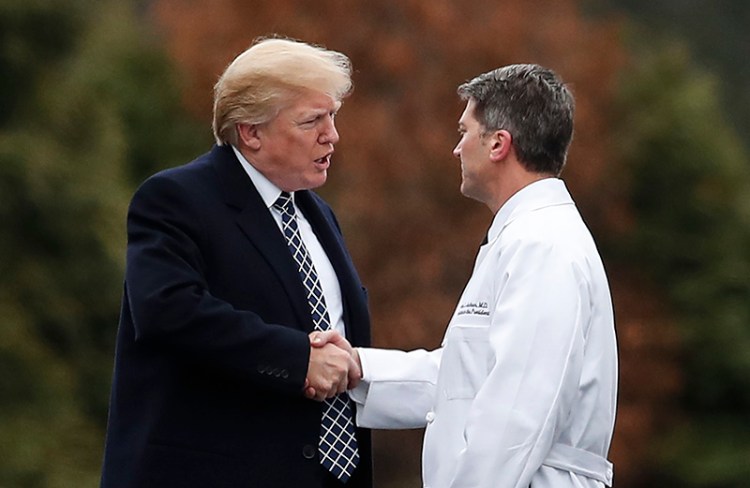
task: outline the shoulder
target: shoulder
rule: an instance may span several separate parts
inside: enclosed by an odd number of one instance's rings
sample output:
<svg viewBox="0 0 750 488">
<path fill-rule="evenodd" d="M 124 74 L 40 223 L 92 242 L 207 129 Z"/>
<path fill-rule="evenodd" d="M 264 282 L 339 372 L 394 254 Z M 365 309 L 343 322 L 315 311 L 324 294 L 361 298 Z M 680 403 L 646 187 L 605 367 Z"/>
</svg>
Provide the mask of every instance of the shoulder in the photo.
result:
<svg viewBox="0 0 750 488">
<path fill-rule="evenodd" d="M 167 193 L 178 193 L 186 191 L 196 195 L 202 194 L 200 189 L 209 186 L 215 178 L 212 167 L 210 153 L 206 153 L 188 163 L 178 166 L 164 169 L 150 176 L 139 185 L 134 194 L 134 200 L 152 195 Z"/>
<path fill-rule="evenodd" d="M 205 180 L 206 176 L 213 172 L 211 153 L 206 153 L 189 162 L 175 167 L 164 169 L 152 175 L 145 180 L 143 184 L 153 184 L 154 181 L 172 181 L 183 184 L 198 183 Z"/>
<path fill-rule="evenodd" d="M 586 257 L 595 248 L 591 234 L 582 219 L 575 205 L 556 205 L 535 210 L 511 222 L 503 231 L 501 235 L 502 246 L 508 251 L 515 252 L 522 252 L 528 257 L 533 256 L 545 256 L 563 261 L 572 262 L 578 261 Z"/>
</svg>

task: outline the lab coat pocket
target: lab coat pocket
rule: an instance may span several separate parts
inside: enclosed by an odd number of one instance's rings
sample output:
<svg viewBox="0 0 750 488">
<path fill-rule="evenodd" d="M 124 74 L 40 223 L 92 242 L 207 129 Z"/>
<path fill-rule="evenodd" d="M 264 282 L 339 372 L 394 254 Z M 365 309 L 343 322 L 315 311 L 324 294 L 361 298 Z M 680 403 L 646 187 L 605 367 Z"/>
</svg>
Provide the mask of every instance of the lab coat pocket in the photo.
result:
<svg viewBox="0 0 750 488">
<path fill-rule="evenodd" d="M 489 327 L 485 326 L 455 324 L 450 328 L 443 355 L 441 370 L 444 375 L 444 391 L 447 399 L 473 399 L 488 375 L 489 339 Z"/>
</svg>

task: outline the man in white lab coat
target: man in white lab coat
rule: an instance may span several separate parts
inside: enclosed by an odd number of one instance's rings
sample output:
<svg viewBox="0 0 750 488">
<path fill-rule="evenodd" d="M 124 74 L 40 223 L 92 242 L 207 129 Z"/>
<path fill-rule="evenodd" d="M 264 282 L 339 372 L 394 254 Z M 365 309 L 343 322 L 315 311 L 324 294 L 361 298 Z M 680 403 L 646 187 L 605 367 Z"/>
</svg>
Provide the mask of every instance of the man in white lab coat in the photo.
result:
<svg viewBox="0 0 750 488">
<path fill-rule="evenodd" d="M 617 378 L 617 352 L 611 299 L 605 272 L 593 240 L 563 182 L 559 179 L 573 132 L 573 97 L 555 73 L 536 65 L 511 65 L 485 73 L 460 86 L 457 92 L 467 103 L 459 122 L 460 139 L 453 154 L 461 160 L 463 194 L 486 204 L 496 215 L 476 259 L 474 270 L 449 324 L 441 348 L 430 352 L 359 348 L 353 351 L 342 338 L 326 333 L 312 340 L 318 344 L 333 342 L 350 350 L 362 365 L 362 382 L 350 393 L 357 404 L 357 424 L 372 428 L 410 428 L 426 426 L 423 456 L 424 488 L 544 488 L 612 486 L 612 465 L 606 460 L 615 421 Z"/>
</svg>

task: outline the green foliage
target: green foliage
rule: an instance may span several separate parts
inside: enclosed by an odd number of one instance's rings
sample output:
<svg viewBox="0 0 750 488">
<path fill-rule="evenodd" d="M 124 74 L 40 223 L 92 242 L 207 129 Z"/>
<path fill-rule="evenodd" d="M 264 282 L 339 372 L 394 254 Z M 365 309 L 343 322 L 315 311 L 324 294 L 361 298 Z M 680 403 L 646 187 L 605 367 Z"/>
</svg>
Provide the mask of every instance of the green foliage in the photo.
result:
<svg viewBox="0 0 750 488">
<path fill-rule="evenodd" d="M 750 244 L 750 167 L 739 140 L 720 109 L 715 79 L 691 66 L 687 51 L 676 45 L 656 46 L 652 43 L 626 77 L 623 100 L 620 149 L 631 172 L 631 195 L 637 223 L 632 242 L 622 242 L 622 252 L 635 262 L 641 262 L 667 291 L 684 336 L 685 391 L 683 404 L 689 427 L 681 426 L 663 445 L 666 478 L 679 487 L 746 487 L 748 471 L 747 454 L 750 450 L 750 434 L 747 430 L 750 408 Z"/>
<path fill-rule="evenodd" d="M 668 437 L 666 444 L 668 448 L 663 455 L 667 465 L 673 469 L 664 475 L 660 486 L 711 487 L 745 487 L 750 476 L 750 429 L 747 420 L 739 421 L 736 415 L 725 415 L 719 414 L 715 416 L 708 414 L 701 418 L 701 421 L 685 426 Z"/>
<path fill-rule="evenodd" d="M 750 44 L 747 33 L 747 26 L 750 22 L 750 4 L 745 0 L 693 0 L 689 2 L 682 0 L 584 0 L 601 8 L 605 5 L 625 10 L 634 18 L 654 31 L 682 39 L 688 43 L 696 61 L 721 76 L 717 83 L 721 86 L 722 105 L 726 113 L 725 119 L 731 120 L 741 136 L 746 150 L 750 150 L 750 94 L 746 87 L 747 80 L 750 75 L 750 63 L 745 61 L 750 57 Z"/>
<path fill-rule="evenodd" d="M 33 0 L 5 0 L 0 6 L 0 82 L 0 127 L 4 127 L 16 118 L 28 97 L 32 96 L 34 85 L 28 82 L 39 76 L 47 69 L 71 50 L 73 43 L 83 28 L 83 12 L 86 7 L 84 1 L 72 2 Z"/>
<path fill-rule="evenodd" d="M 12 0 L 0 4 L 0 68 L 3 74 L 0 90 L 0 252 L 3 258 L 0 262 L 0 486 L 27 487 L 97 486 L 124 260 L 124 225 L 127 203 L 134 187 L 148 172 L 186 160 L 209 142 L 179 109 L 178 89 L 165 57 L 155 46 L 128 2 L 75 0 Z"/>
</svg>

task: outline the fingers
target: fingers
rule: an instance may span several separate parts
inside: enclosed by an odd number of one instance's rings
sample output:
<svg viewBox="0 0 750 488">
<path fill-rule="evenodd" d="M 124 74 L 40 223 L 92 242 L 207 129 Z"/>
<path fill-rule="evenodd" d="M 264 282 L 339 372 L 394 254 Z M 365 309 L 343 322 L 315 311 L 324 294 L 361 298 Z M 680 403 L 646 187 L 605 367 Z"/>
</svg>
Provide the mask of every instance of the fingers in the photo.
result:
<svg viewBox="0 0 750 488">
<path fill-rule="evenodd" d="M 304 395 L 308 398 L 320 401 L 342 393 L 357 386 L 362 378 L 361 367 L 358 353 L 344 337 L 334 330 L 316 331 L 309 334 L 311 346 L 310 367 L 304 391 Z"/>
<path fill-rule="evenodd" d="M 332 344 L 327 344 L 321 347 L 311 347 L 307 378 L 306 395 L 313 395 L 315 400 L 322 400 L 336 395 L 345 391 L 349 382 L 348 376 L 351 365 L 351 357 L 349 353 Z M 315 391 L 308 390 L 308 387 Z"/>
<path fill-rule="evenodd" d="M 314 388 L 310 386 L 310 382 L 308 378 L 306 378 L 305 381 L 303 388 L 303 393 L 306 398 L 314 400 L 316 396 L 316 392 Z"/>
<path fill-rule="evenodd" d="M 352 385 L 352 375 L 357 374 L 350 370 L 349 375 L 342 378 L 338 384 L 335 392 L 329 391 L 327 395 L 324 391 L 318 392 L 315 388 L 311 386 L 308 379 L 305 380 L 303 391 L 304 396 L 309 399 L 318 401 L 322 401 L 335 395 L 343 393 L 357 385 Z M 360 382 L 357 378 L 356 383 Z"/>
<path fill-rule="evenodd" d="M 307 387 L 303 392 L 303 394 L 307 399 L 319 401 L 316 396 L 317 394 L 315 389 L 311 387 Z"/>
<path fill-rule="evenodd" d="M 346 392 L 348 387 L 349 382 L 348 375 L 348 371 L 347 374 L 343 375 L 338 383 L 336 391 L 336 395 L 341 394 Z"/>
</svg>

